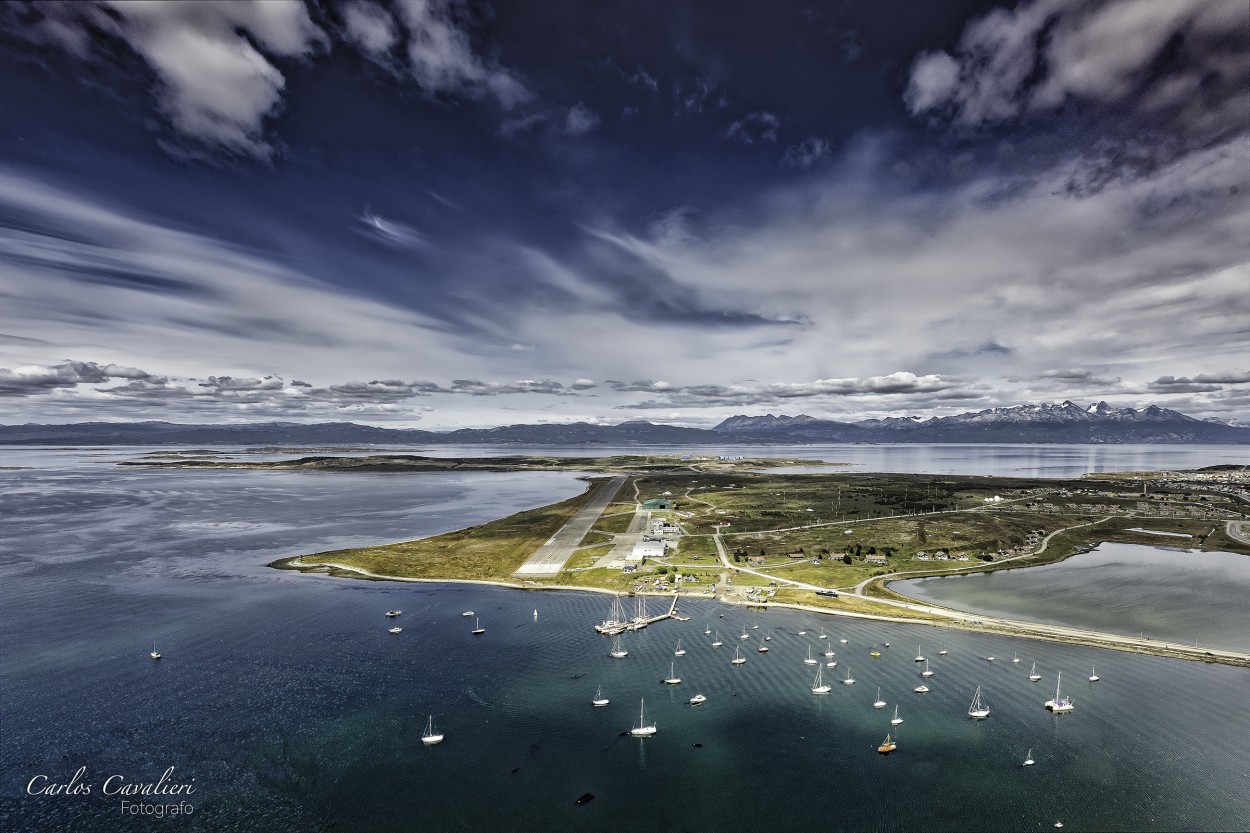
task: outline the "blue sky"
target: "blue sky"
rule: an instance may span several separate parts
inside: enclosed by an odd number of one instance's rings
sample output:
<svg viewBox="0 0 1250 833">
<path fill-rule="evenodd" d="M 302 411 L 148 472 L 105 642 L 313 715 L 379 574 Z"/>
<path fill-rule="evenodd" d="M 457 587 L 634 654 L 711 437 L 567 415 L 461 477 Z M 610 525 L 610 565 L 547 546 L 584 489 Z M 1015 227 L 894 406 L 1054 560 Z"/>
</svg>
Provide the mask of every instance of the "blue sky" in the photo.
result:
<svg viewBox="0 0 1250 833">
<path fill-rule="evenodd" d="M 0 422 L 162 419 L 175 421 L 340 420 L 434 428 L 539 421 L 647 419 L 703 426 L 735 413 L 806 413 L 839 419 L 950 412 L 1062 399 L 1173 407 L 1198 416 L 1244 420 L 1250 397 L 1250 14 L 1245 4 L 1151 0 L 964 3 L 776 2 L 275 2 L 17 2 L 0 5 Z"/>
</svg>

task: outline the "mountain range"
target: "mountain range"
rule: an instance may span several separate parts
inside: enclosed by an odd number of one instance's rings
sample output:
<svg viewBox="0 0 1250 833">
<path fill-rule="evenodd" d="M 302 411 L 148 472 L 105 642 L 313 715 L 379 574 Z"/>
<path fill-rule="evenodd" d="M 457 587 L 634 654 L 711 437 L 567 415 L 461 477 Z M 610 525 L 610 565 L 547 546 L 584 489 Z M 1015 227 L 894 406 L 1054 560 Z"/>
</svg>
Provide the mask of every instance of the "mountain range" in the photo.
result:
<svg viewBox="0 0 1250 833">
<path fill-rule="evenodd" d="M 731 416 L 712 428 L 693 428 L 633 420 L 610 426 L 590 423 L 508 425 L 494 428 L 444 431 L 386 428 L 340 422 L 311 424 L 283 422 L 239 424 L 182 424 L 159 422 L 0 425 L 0 444 L 75 445 L 321 445 L 342 443 L 439 445 L 448 444 L 607 445 L 742 445 L 856 443 L 1184 443 L 1250 444 L 1250 428 L 1217 420 L 1203 420 L 1152 405 L 1139 410 L 1100 402 L 1085 408 L 1067 401 L 1059 404 L 1023 405 L 931 418 L 907 417 L 841 422 L 802 415 Z"/>
</svg>

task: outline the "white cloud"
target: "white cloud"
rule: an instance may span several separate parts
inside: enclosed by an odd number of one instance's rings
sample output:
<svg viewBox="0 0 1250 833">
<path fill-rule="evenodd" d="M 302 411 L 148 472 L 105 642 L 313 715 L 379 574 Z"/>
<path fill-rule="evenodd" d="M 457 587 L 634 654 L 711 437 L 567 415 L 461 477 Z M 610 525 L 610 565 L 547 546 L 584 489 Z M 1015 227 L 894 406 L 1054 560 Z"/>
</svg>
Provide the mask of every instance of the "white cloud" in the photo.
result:
<svg viewBox="0 0 1250 833">
<path fill-rule="evenodd" d="M 829 141 L 820 137 L 811 136 L 796 144 L 786 148 L 781 160 L 782 164 L 787 167 L 807 169 L 812 168 L 828 160 L 832 154 L 832 147 Z"/>
<path fill-rule="evenodd" d="M 392 63 L 391 53 L 400 42 L 400 36 L 396 22 L 389 12 L 383 7 L 369 0 L 354 0 L 341 6 L 345 37 L 371 59 L 380 63 Z"/>
<path fill-rule="evenodd" d="M 579 102 L 567 111 L 564 129 L 567 135 L 575 137 L 584 135 L 596 129 L 600 123 L 600 118 L 595 111 Z"/>
<path fill-rule="evenodd" d="M 723 133 L 724 137 L 734 141 L 744 146 L 754 145 L 757 141 L 776 143 L 781 125 L 781 121 L 779 117 L 772 113 L 764 111 L 755 111 L 730 123 Z"/>
<path fill-rule="evenodd" d="M 496 63 L 479 57 L 472 50 L 467 32 L 456 24 L 453 18 L 456 6 L 447 0 L 398 0 L 395 8 L 408 33 L 406 52 L 409 72 L 423 90 L 432 95 L 443 94 L 476 98 L 491 96 L 506 110 L 530 99 L 532 95 L 514 75 Z"/>
<path fill-rule="evenodd" d="M 1197 0 L 1084 2 L 1080 0 L 1025 0 L 1012 9 L 996 8 L 967 24 L 953 56 L 941 50 L 921 53 L 914 62 L 904 100 L 913 115 L 932 114 L 950 118 L 954 125 L 973 128 L 1000 123 L 1027 114 L 1050 110 L 1069 101 L 1133 108 L 1142 118 L 1173 117 L 1171 125 L 1202 136 L 1244 129 L 1250 109 L 1245 90 L 1250 74 L 1244 47 L 1250 37 L 1250 19 L 1243 4 Z"/>
</svg>

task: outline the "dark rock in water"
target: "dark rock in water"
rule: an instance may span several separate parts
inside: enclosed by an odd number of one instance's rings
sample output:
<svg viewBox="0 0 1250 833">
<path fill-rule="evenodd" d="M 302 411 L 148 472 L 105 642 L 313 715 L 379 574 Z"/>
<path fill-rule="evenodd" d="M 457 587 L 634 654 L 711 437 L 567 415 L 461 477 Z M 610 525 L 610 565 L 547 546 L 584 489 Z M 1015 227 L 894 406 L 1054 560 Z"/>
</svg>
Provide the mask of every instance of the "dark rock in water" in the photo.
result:
<svg viewBox="0 0 1250 833">
<path fill-rule="evenodd" d="M 511 774 L 513 775 L 517 774 L 520 770 L 519 766 L 518 768 L 511 769 Z"/>
<path fill-rule="evenodd" d="M 584 673 L 580 673 L 572 676 L 571 679 L 576 680 L 586 675 Z"/>
<path fill-rule="evenodd" d="M 695 743 L 691 745 L 695 748 L 702 748 L 704 744 L 700 743 Z"/>
<path fill-rule="evenodd" d="M 589 793 L 585 793 L 577 799 L 575 803 L 580 806 L 590 802 L 595 798 L 593 794 Z"/>
</svg>

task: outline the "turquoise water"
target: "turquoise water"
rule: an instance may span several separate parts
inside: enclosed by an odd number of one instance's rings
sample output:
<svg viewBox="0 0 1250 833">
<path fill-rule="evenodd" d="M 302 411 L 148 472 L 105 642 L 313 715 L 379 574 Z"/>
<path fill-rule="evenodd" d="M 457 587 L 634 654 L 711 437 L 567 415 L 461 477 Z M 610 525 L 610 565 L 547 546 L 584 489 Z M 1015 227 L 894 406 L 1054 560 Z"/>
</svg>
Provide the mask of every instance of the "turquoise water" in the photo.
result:
<svg viewBox="0 0 1250 833">
<path fill-rule="evenodd" d="M 705 601 L 682 602 L 690 622 L 664 622 L 626 639 L 629 658 L 614 661 L 590 626 L 606 613 L 605 597 L 578 593 L 532 593 L 488 587 L 350 581 L 269 570 L 262 564 L 281 555 L 440 531 L 578 493 L 583 485 L 561 474 L 422 476 L 245 472 L 119 472 L 95 463 L 66 461 L 50 469 L 2 474 L 6 545 L 0 556 L 0 830 L 185 830 L 673 830 L 1047 830 L 1059 819 L 1071 830 L 1243 830 L 1250 827 L 1250 718 L 1245 707 L 1250 671 L 915 626 L 856 622 L 785 611 L 757 615 Z M 160 820 L 120 816 L 118 799 L 98 794 L 108 774 L 153 781 L 168 767 L 196 785 L 192 816 Z M 814 669 L 801 661 L 823 625 L 839 655 L 829 696 L 810 694 Z M 91 796 L 30 796 L 25 786 L 36 774 L 67 781 L 81 765 L 98 788 Z M 773 638 L 766 656 L 749 649 L 745 667 L 728 664 L 737 634 L 754 623 Z M 1042 709 L 1060 670 L 1078 710 L 1057 718 Z M 660 733 L 644 741 L 625 737 L 643 697 Z M 930 695 L 916 695 L 915 644 L 931 658 Z M 965 713 L 978 684 L 992 710 L 989 721 L 971 721 Z M 683 685 L 662 686 L 678 637 L 689 653 L 676 661 Z M 423 748 L 419 735 L 429 713 L 448 740 Z M 461 611 L 472 608 L 488 631 L 475 639 Z M 403 634 L 386 634 L 390 608 L 402 608 Z M 888 730 L 900 743 L 888 758 L 874 752 Z M 597 710 L 589 702 L 599 684 L 612 704 Z M 719 628 L 726 647 L 713 649 L 703 629 Z M 905 723 L 893 731 L 888 722 L 897 701 Z M 1025 678 L 1034 660 L 1045 679 L 1035 685 Z M 146 656 L 154 638 L 165 656 L 158 664 Z M 702 707 L 684 703 L 698 690 L 710 698 Z M 879 684 L 888 709 L 871 708 Z M 1018 766 L 1031 746 L 1037 766 Z M 1084 681 L 1095 662 L 1103 681 Z M 848 665 L 859 682 L 840 685 Z M 879 660 L 867 652 L 888 640 Z"/>
<path fill-rule="evenodd" d="M 1020 569 L 960 576 L 913 579 L 890 583 L 892 589 L 915 598 L 986 615 L 1079 627 L 1126 635 L 1250 652 L 1250 557 L 1237 554 L 1104 542 L 1091 552 L 1079 554 L 1058 563 Z"/>
</svg>

